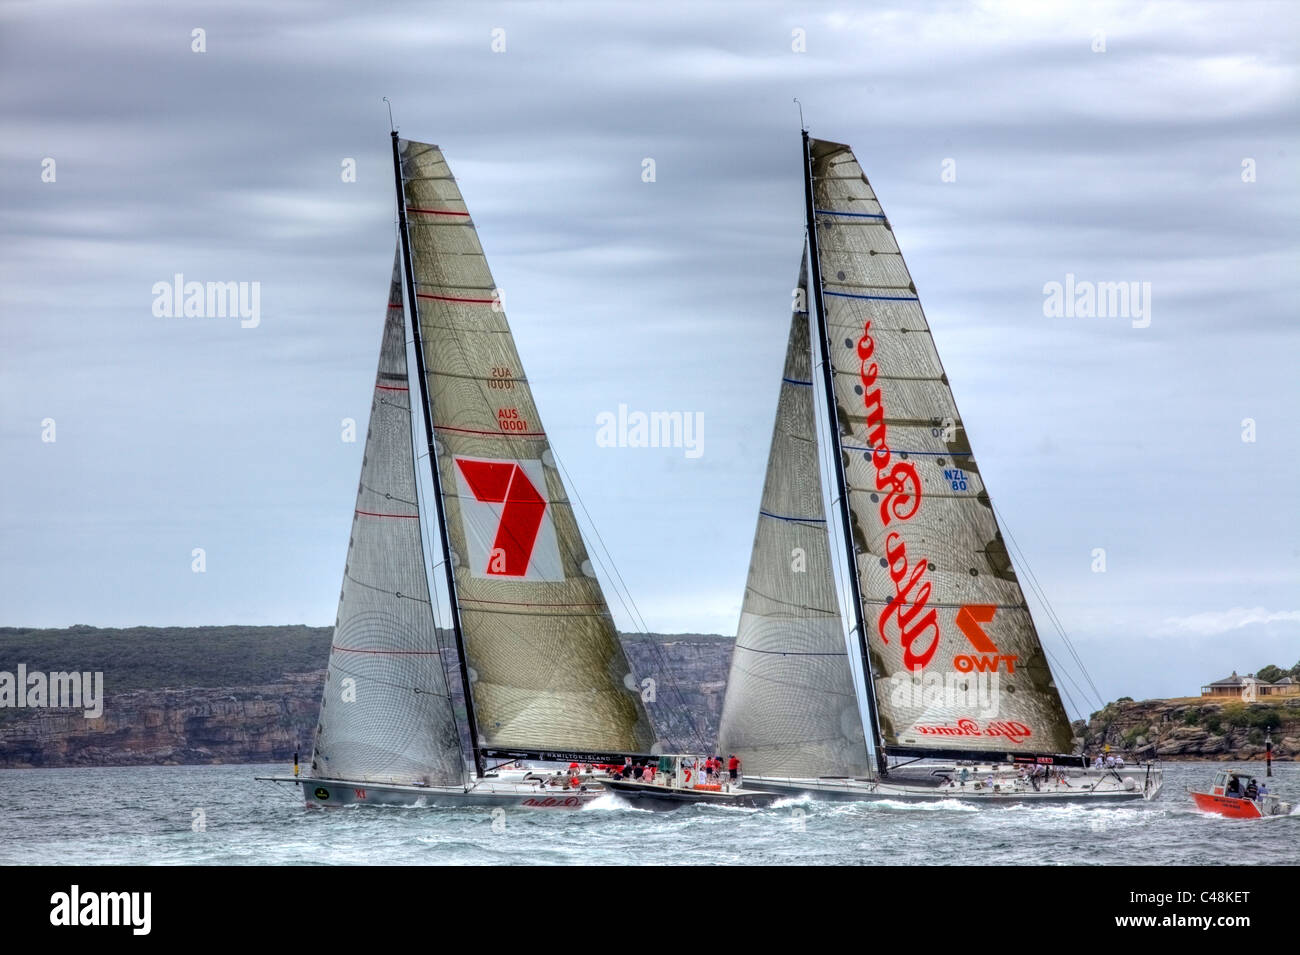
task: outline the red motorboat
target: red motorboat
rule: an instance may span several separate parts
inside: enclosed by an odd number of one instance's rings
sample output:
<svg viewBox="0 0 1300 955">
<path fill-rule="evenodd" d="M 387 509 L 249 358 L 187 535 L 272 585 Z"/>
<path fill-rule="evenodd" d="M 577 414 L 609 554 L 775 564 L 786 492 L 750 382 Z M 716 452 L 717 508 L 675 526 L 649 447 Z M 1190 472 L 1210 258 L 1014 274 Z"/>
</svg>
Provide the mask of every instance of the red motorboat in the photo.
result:
<svg viewBox="0 0 1300 955">
<path fill-rule="evenodd" d="M 1260 794 L 1258 782 L 1251 774 L 1240 770 L 1231 769 L 1220 771 L 1215 775 L 1211 791 L 1207 793 L 1195 791 L 1190 792 L 1199 810 L 1231 818 L 1245 819 L 1285 815 L 1291 813 L 1291 805 L 1281 801 L 1279 797 L 1265 791 Z"/>
</svg>

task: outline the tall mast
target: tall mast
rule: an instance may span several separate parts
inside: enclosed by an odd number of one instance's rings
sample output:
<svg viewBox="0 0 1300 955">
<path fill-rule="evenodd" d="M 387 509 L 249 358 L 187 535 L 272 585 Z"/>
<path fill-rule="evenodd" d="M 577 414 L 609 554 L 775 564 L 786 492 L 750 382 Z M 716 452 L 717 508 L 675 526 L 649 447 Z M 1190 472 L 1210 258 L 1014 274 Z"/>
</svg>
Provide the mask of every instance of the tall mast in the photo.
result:
<svg viewBox="0 0 1300 955">
<path fill-rule="evenodd" d="M 836 484 L 837 503 L 848 560 L 848 575 L 854 626 L 863 667 L 863 673 L 871 736 L 879 774 L 887 776 L 887 760 L 880 734 L 874 683 L 863 614 L 850 507 L 844 470 L 832 368 L 829 350 L 817 236 L 809 133 L 805 128 L 802 133 L 804 167 L 806 218 L 810 264 L 810 277 L 815 305 L 816 326 L 831 447 L 832 467 Z"/>
<path fill-rule="evenodd" d="M 479 747 L 479 737 L 459 610 L 455 578 L 446 526 L 446 519 L 427 388 L 427 382 L 415 282 L 410 249 L 404 188 L 397 131 L 393 130 L 391 135 L 398 206 L 402 259 L 414 340 L 419 389 L 434 490 L 434 495 L 444 567 L 449 598 L 450 614 L 464 694 L 468 727 L 476 774 L 481 779 L 485 773 L 484 759 Z"/>
</svg>

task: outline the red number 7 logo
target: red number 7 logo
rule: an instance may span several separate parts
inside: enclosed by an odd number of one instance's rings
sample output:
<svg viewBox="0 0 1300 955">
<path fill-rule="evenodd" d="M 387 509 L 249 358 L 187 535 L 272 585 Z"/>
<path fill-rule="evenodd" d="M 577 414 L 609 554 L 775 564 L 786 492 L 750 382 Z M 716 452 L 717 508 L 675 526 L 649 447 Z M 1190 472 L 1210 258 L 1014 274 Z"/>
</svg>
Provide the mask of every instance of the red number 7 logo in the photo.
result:
<svg viewBox="0 0 1300 955">
<path fill-rule="evenodd" d="M 527 573 L 547 503 L 522 469 L 514 462 L 497 462 L 456 459 L 456 463 L 477 501 L 503 504 L 500 519 L 486 573 L 497 576 L 524 577 Z"/>
</svg>

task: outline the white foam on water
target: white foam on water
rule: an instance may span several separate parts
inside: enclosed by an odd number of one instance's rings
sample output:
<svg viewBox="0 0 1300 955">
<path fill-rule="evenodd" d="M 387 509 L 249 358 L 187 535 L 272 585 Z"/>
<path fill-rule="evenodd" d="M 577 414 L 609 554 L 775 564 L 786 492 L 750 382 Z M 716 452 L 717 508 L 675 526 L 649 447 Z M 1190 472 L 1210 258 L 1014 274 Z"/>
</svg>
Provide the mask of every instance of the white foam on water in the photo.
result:
<svg viewBox="0 0 1300 955">
<path fill-rule="evenodd" d="M 653 810 L 635 806 L 621 799 L 615 793 L 605 793 L 586 803 L 581 807 L 580 812 L 624 812 L 653 813 Z"/>
<path fill-rule="evenodd" d="M 858 805 L 864 805 L 872 809 L 883 809 L 919 812 L 947 811 L 970 812 L 976 812 L 980 811 L 979 807 L 956 799 L 945 799 L 937 801 L 915 802 L 903 800 L 885 799 L 864 800 Z"/>
<path fill-rule="evenodd" d="M 785 809 L 795 807 L 813 806 L 817 801 L 813 797 L 806 795 L 784 797 L 772 803 L 769 808 L 774 809 Z"/>
</svg>

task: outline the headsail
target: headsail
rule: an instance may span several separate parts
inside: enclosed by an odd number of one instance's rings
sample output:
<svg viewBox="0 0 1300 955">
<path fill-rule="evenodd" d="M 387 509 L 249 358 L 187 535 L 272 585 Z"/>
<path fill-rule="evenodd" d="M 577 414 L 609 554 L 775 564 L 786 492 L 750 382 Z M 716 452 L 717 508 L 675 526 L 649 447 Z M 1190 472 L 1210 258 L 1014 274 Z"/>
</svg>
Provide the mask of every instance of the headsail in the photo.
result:
<svg viewBox="0 0 1300 955">
<path fill-rule="evenodd" d="M 439 650 L 426 575 L 417 492 L 401 281 L 395 265 L 390 291 L 348 553 L 312 759 L 312 773 L 320 777 L 407 784 L 456 785 L 465 779 L 465 766 Z"/>
<path fill-rule="evenodd" d="M 481 750 L 487 755 L 649 753 L 654 744 L 653 732 L 569 502 L 472 220 L 439 147 L 398 139 L 406 215 L 427 386 L 460 621 Z"/>
<path fill-rule="evenodd" d="M 879 203 L 849 146 L 811 139 L 815 232 L 842 450 L 881 735 L 888 751 L 900 753 L 1070 753 L 1072 733 L 911 279 Z"/>
<path fill-rule="evenodd" d="M 776 776 L 865 776 L 870 768 L 836 596 L 820 478 L 807 305 L 806 253 L 800 274 L 752 556 L 719 729 L 719 750 L 739 755 L 748 774 Z"/>
</svg>

